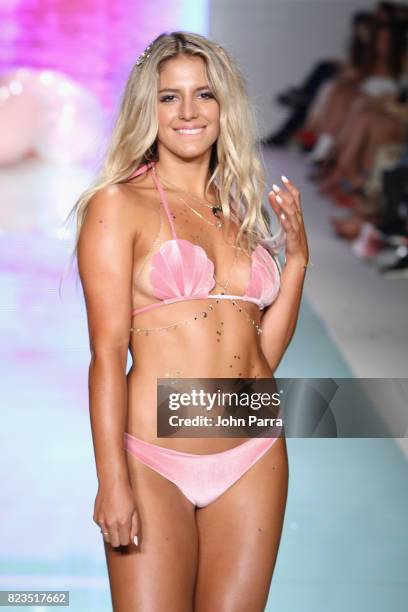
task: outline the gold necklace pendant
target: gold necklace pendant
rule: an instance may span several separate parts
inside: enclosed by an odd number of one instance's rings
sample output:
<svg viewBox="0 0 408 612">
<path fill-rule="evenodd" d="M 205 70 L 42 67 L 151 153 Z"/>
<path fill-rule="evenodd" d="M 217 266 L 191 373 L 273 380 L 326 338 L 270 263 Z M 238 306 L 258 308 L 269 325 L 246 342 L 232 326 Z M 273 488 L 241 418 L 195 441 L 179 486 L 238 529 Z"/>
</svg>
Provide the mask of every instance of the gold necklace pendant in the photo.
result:
<svg viewBox="0 0 408 612">
<path fill-rule="evenodd" d="M 177 199 L 178 199 L 183 203 L 195 214 L 201 219 L 208 224 L 219 229 L 223 226 L 222 220 L 218 220 L 217 224 L 216 222 L 215 224 L 208 220 L 195 209 L 188 204 L 184 199 L 177 195 L 176 194 Z"/>
</svg>

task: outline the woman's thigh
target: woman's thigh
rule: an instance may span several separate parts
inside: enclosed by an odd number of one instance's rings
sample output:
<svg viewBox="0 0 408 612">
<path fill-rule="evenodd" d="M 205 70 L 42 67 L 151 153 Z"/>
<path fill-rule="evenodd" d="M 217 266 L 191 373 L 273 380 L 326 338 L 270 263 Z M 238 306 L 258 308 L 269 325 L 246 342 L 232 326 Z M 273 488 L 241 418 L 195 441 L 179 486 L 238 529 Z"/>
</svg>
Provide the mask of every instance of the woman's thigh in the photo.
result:
<svg viewBox="0 0 408 612">
<path fill-rule="evenodd" d="M 194 515 L 194 506 L 186 499 L 175 485 L 130 455 L 128 461 L 132 486 L 139 518 L 139 546 L 131 545 L 114 548 L 105 542 L 105 552 L 107 561 L 113 608 L 114 612 L 192 612 L 194 588 L 197 567 L 197 532 Z"/>
<path fill-rule="evenodd" d="M 285 438 L 280 438 L 263 457 L 250 468 L 237 482 L 212 504 L 197 510 L 196 517 L 199 540 L 198 570 L 195 597 L 194 612 L 260 612 L 264 610 L 267 599 L 280 541 L 287 497 L 289 471 Z"/>
</svg>

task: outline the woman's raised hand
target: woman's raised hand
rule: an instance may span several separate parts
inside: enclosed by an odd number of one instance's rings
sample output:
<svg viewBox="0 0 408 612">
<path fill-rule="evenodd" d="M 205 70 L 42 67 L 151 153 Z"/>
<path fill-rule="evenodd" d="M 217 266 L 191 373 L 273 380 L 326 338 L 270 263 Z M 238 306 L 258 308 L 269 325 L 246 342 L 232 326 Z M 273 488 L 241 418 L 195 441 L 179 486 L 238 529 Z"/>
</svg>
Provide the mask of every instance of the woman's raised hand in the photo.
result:
<svg viewBox="0 0 408 612">
<path fill-rule="evenodd" d="M 285 256 L 287 262 L 290 259 L 300 260 L 306 266 L 309 262 L 309 252 L 306 232 L 303 219 L 301 204 L 301 197 L 300 192 L 296 186 L 286 177 L 282 175 L 282 181 L 285 188 L 280 187 L 274 183 L 272 191 L 269 192 L 268 197 L 271 205 L 278 217 L 286 233 L 286 249 Z"/>
</svg>

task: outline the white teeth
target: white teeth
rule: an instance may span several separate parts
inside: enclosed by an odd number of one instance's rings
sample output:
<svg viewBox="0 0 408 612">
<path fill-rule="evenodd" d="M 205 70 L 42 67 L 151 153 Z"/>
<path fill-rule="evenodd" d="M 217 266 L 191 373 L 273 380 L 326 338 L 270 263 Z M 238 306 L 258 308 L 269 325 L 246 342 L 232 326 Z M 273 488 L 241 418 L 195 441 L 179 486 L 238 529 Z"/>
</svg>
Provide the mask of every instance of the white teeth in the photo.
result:
<svg viewBox="0 0 408 612">
<path fill-rule="evenodd" d="M 178 133 L 183 134 L 197 134 L 201 132 L 204 128 L 197 128 L 193 129 L 182 129 L 176 130 Z"/>
</svg>

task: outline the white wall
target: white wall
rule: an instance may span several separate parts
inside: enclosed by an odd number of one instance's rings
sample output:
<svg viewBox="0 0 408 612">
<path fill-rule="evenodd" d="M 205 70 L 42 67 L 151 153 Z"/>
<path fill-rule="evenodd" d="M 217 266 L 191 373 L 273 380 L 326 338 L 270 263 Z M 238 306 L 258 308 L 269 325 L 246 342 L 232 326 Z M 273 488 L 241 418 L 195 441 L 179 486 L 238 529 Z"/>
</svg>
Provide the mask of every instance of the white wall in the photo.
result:
<svg viewBox="0 0 408 612">
<path fill-rule="evenodd" d="M 289 85 L 298 83 L 305 75 L 314 62 L 320 58 L 343 57 L 346 46 L 350 18 L 354 11 L 371 9 L 377 3 L 370 0 L 212 0 L 210 15 L 210 37 L 226 47 L 234 56 L 248 81 L 249 90 L 255 106 L 261 135 L 268 133 L 280 123 L 285 114 L 285 110 L 273 102 L 274 94 Z"/>
</svg>

